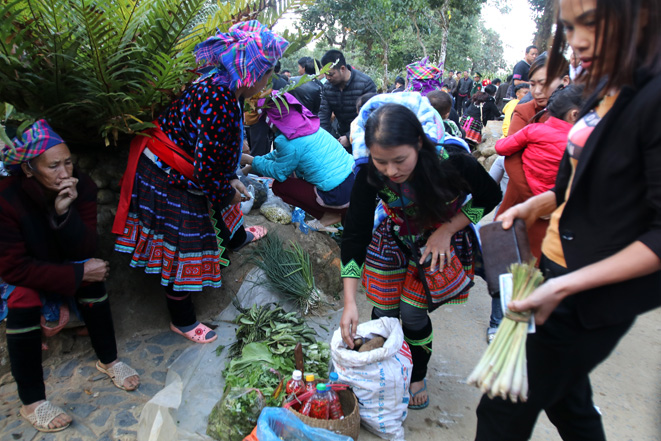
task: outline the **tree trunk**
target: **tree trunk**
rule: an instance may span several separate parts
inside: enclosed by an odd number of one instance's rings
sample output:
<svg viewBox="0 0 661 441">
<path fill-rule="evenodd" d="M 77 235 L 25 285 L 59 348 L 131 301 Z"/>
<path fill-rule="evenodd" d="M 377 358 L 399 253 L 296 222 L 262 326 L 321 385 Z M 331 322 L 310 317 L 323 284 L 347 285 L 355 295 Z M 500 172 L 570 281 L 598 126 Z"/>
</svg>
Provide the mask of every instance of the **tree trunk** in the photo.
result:
<svg viewBox="0 0 661 441">
<path fill-rule="evenodd" d="M 440 25 L 442 30 L 442 34 L 441 43 L 439 50 L 439 54 L 438 65 L 444 65 L 447 54 L 447 46 L 449 31 L 450 23 L 450 19 L 448 15 L 449 11 L 449 2 L 446 0 L 443 5 L 440 9 L 436 11 L 438 17 L 438 21 Z"/>
<path fill-rule="evenodd" d="M 387 90 L 389 82 L 388 79 L 388 65 L 389 59 L 388 61 L 389 49 L 389 44 L 386 42 L 383 49 L 384 51 L 383 59 L 384 69 L 384 80 L 383 87 L 382 87 L 384 92 Z"/>
<path fill-rule="evenodd" d="M 548 50 L 552 43 L 552 30 L 556 17 L 555 0 L 546 0 L 543 14 L 536 20 L 537 24 L 537 29 L 534 42 L 540 53 Z"/>
<path fill-rule="evenodd" d="M 410 15 L 410 17 L 412 21 L 416 31 L 416 36 L 418 41 L 422 48 L 423 52 L 423 56 L 426 57 L 428 56 L 426 47 L 421 37 L 419 27 L 416 20 L 415 13 Z"/>
</svg>

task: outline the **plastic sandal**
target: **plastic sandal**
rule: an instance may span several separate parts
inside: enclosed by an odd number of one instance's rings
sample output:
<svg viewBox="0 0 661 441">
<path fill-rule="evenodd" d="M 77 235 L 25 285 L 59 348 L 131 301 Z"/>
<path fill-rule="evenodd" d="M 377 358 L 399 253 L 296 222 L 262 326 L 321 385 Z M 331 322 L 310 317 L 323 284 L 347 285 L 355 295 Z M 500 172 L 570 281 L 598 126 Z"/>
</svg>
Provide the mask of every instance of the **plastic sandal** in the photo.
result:
<svg viewBox="0 0 661 441">
<path fill-rule="evenodd" d="M 264 227 L 259 225 L 249 227 L 245 228 L 246 232 L 253 234 L 253 239 L 244 243 L 238 247 L 233 249 L 232 251 L 238 251 L 240 250 L 249 244 L 257 241 L 263 238 L 267 234 L 268 230 Z"/>
<path fill-rule="evenodd" d="M 339 231 L 337 228 L 330 226 L 324 226 L 317 218 L 306 223 L 310 229 L 320 232 L 336 233 Z"/>
<path fill-rule="evenodd" d="M 212 342 L 216 340 L 219 334 L 217 334 L 207 340 L 206 336 L 208 333 L 214 331 L 208 327 L 200 322 L 195 328 L 187 332 L 183 332 L 171 323 L 169 328 L 174 332 L 183 336 L 191 341 L 198 343 L 208 343 Z"/>
<path fill-rule="evenodd" d="M 30 414 L 26 414 L 23 408 L 20 409 L 20 413 L 23 418 L 25 418 L 37 431 L 49 433 L 61 431 L 69 427 L 71 423 L 69 423 L 63 426 L 54 428 L 49 428 L 48 426 L 57 416 L 67 413 L 59 407 L 54 405 L 48 401 L 45 401 L 35 408 L 34 412 Z"/>
<path fill-rule="evenodd" d="M 138 373 L 132 368 L 123 362 L 119 362 L 107 368 L 108 369 L 102 367 L 98 360 L 96 363 L 96 369 L 105 374 L 109 376 L 112 381 L 117 388 L 127 391 L 131 391 L 136 390 L 138 386 L 132 389 L 128 389 L 123 385 L 126 379 L 132 376 L 138 376 Z"/>
<path fill-rule="evenodd" d="M 417 405 L 409 404 L 408 407 L 410 409 L 417 410 L 426 408 L 429 404 L 429 397 L 428 395 L 426 401 L 422 403 Z M 423 379 L 424 384 L 422 388 L 416 392 L 411 394 L 409 391 L 411 399 L 413 398 L 422 392 L 427 390 L 426 381 L 426 379 Z"/>
</svg>

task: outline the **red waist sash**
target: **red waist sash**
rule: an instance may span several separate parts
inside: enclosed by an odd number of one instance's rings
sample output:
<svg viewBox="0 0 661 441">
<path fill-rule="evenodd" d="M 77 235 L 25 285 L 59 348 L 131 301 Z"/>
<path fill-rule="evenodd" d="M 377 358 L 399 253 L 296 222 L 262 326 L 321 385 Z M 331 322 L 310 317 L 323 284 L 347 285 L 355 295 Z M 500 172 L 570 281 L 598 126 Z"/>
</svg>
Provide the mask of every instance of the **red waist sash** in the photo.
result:
<svg viewBox="0 0 661 441">
<path fill-rule="evenodd" d="M 113 234 L 123 234 L 130 204 L 134 181 L 140 156 L 147 147 L 163 162 L 180 173 L 192 182 L 196 182 L 194 174 L 193 158 L 174 143 L 160 128 L 159 124 L 154 120 L 156 127 L 143 131 L 141 135 L 135 136 L 131 142 L 127 166 L 121 182 L 121 190 L 119 203 L 112 229 Z"/>
</svg>

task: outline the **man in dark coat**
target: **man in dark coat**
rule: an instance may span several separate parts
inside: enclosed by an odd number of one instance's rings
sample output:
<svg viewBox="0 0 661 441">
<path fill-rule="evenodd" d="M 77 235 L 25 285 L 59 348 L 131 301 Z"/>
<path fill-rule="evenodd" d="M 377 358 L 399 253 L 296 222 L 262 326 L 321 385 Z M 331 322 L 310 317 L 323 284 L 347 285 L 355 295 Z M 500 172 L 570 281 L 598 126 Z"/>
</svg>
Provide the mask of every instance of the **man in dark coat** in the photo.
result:
<svg viewBox="0 0 661 441">
<path fill-rule="evenodd" d="M 376 93 L 376 86 L 370 77 L 346 64 L 346 60 L 341 52 L 336 50 L 329 50 L 323 57 L 320 63 L 324 66 L 329 63 L 335 63 L 334 67 L 326 74 L 327 83 L 324 85 L 319 115 L 321 122 L 321 127 L 333 134 L 331 123 L 331 113 L 335 114 L 338 125 L 337 133 L 334 133 L 340 143 L 350 152 L 352 152 L 349 135 L 351 122 L 357 117 L 356 105 L 357 99 L 365 93 Z"/>
<path fill-rule="evenodd" d="M 315 79 L 303 84 L 290 92 L 301 104 L 317 116 L 319 115 L 323 85 L 316 77 Z M 316 75 L 315 60 L 310 57 L 303 57 L 307 59 L 304 62 L 304 73 L 307 75 Z M 300 63 L 303 58 L 298 62 Z"/>
<path fill-rule="evenodd" d="M 470 93 L 473 86 L 473 80 L 469 76 L 468 70 L 463 72 L 463 77 L 459 80 L 457 92 L 457 99 L 455 103 L 455 108 L 460 116 L 463 114 L 464 103 L 468 98 Z"/>
</svg>

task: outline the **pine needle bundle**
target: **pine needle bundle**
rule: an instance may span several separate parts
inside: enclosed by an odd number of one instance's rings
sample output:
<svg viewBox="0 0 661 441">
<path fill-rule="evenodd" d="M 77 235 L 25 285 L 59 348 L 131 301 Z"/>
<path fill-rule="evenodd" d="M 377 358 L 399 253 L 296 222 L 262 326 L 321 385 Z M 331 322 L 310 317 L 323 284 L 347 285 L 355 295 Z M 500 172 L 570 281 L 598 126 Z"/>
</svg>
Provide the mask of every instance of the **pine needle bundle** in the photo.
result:
<svg viewBox="0 0 661 441">
<path fill-rule="evenodd" d="M 467 380 L 468 384 L 474 384 L 491 398 L 499 396 L 505 399 L 509 398 L 514 403 L 520 400 L 526 402 L 528 395 L 528 388 L 526 354 L 526 343 L 531 311 L 521 312 L 507 311 L 499 327 L 494 339 Z M 512 274 L 512 301 L 526 299 L 544 280 L 541 272 L 535 267 L 534 262 L 523 264 L 514 264 L 509 267 Z"/>
<path fill-rule="evenodd" d="M 265 272 L 269 286 L 285 295 L 287 299 L 293 301 L 305 314 L 314 309 L 319 305 L 321 298 L 320 292 L 316 287 L 309 255 L 298 243 L 290 241 L 290 248 L 285 248 L 283 242 L 277 234 L 270 234 L 260 240 L 255 250 L 253 256 L 254 263 Z"/>
</svg>

